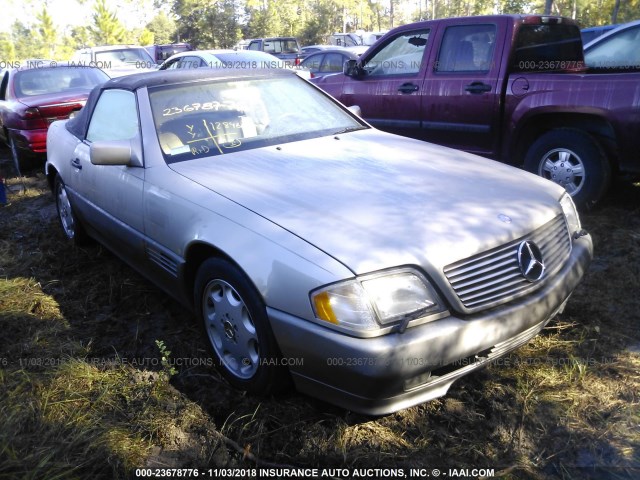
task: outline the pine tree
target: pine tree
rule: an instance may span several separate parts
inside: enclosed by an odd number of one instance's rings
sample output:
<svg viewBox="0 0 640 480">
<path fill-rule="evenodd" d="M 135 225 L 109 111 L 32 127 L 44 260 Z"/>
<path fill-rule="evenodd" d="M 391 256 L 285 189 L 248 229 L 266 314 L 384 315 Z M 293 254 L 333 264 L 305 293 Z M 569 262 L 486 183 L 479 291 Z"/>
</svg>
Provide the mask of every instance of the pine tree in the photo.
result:
<svg viewBox="0 0 640 480">
<path fill-rule="evenodd" d="M 54 59 L 55 55 L 57 39 L 57 33 L 52 18 L 49 14 L 45 5 L 40 13 L 36 16 L 38 23 L 36 28 L 38 33 L 37 40 L 40 45 L 38 49 L 38 56 L 50 59 Z"/>
<path fill-rule="evenodd" d="M 124 27 L 117 17 L 116 13 L 109 10 L 106 4 L 106 0 L 97 0 L 94 8 L 93 19 L 93 24 L 90 29 L 93 39 L 97 45 L 110 45 L 122 43 L 126 40 L 126 31 Z"/>
</svg>

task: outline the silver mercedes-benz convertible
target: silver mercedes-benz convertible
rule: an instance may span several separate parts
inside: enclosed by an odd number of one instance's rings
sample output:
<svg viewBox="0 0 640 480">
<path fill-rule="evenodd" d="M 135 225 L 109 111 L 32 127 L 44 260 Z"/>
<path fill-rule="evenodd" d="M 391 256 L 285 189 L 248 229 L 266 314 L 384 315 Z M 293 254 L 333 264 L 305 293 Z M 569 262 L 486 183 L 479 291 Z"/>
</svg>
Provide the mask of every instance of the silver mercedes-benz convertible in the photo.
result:
<svg viewBox="0 0 640 480">
<path fill-rule="evenodd" d="M 382 415 L 444 395 L 456 379 L 514 350 L 535 336 L 564 306 L 592 259 L 592 239 L 582 228 L 571 198 L 557 185 L 523 171 L 462 152 L 381 132 L 292 72 L 276 70 L 227 71 L 204 69 L 197 71 L 152 72 L 114 79 L 93 90 L 84 108 L 73 119 L 52 123 L 48 136 L 46 169 L 65 236 L 79 243 L 93 237 L 197 314 L 222 373 L 235 388 L 266 395 L 293 382 L 297 390 L 357 412 Z"/>
</svg>

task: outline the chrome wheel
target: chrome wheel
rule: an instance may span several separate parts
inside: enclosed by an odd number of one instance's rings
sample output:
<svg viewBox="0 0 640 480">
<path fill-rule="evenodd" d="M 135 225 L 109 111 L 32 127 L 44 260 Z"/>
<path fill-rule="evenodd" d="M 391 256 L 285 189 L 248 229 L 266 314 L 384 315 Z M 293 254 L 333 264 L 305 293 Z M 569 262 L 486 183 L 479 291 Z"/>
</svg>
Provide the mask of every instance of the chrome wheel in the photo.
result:
<svg viewBox="0 0 640 480">
<path fill-rule="evenodd" d="M 539 175 L 556 183 L 564 187 L 569 194 L 573 196 L 577 194 L 582 188 L 585 182 L 585 171 L 584 164 L 579 155 L 569 149 L 558 148 L 550 151 L 545 154 L 540 163 Z"/>
<path fill-rule="evenodd" d="M 599 201 L 608 189 L 611 177 L 611 166 L 604 150 L 595 137 L 584 131 L 568 128 L 557 128 L 544 133 L 527 148 L 524 160 L 525 169 L 539 175 L 560 185 L 571 195 L 577 207 L 583 209 L 589 209 Z"/>
<path fill-rule="evenodd" d="M 259 368 L 260 346 L 255 324 L 248 308 L 241 296 L 230 284 L 220 279 L 213 279 L 205 287 L 202 299 L 203 303 L 202 308 L 206 333 L 213 348 L 226 369 L 237 378 L 246 380 L 252 378 Z"/>
<path fill-rule="evenodd" d="M 71 205 L 65 188 L 63 182 L 58 182 L 56 196 L 58 213 L 62 227 L 66 236 L 70 239 L 74 238 L 76 233 L 75 222 Z"/>
</svg>

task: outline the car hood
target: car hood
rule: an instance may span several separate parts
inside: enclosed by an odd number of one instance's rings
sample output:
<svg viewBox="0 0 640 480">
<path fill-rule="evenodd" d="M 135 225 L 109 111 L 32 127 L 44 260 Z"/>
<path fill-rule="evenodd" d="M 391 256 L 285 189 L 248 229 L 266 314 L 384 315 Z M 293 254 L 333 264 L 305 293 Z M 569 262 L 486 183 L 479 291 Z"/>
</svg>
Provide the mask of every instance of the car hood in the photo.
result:
<svg viewBox="0 0 640 480">
<path fill-rule="evenodd" d="M 523 236 L 557 216 L 561 211 L 558 201 L 563 191 L 557 185 L 521 170 L 455 150 L 370 129 L 361 131 L 172 164 L 173 170 L 245 207 L 307 241 L 342 263 L 358 275 L 394 266 L 417 264 L 429 271 L 442 272 L 442 268 L 451 263 Z"/>
</svg>

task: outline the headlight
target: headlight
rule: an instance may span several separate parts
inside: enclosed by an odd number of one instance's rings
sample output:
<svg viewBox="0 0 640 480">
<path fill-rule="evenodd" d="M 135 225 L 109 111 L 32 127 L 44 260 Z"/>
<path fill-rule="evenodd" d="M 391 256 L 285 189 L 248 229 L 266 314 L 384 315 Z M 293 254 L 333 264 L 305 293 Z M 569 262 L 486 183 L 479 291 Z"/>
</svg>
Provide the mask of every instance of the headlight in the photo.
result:
<svg viewBox="0 0 640 480">
<path fill-rule="evenodd" d="M 573 237 L 573 235 L 581 230 L 581 225 L 576 207 L 570 195 L 566 193 L 561 197 L 560 202 L 561 206 L 566 219 L 570 235 Z"/>
<path fill-rule="evenodd" d="M 311 293 L 311 302 L 317 318 L 356 333 L 371 334 L 392 325 L 445 311 L 443 304 L 435 291 L 421 274 L 411 269 L 405 269 L 367 275 L 319 289 Z"/>
</svg>

